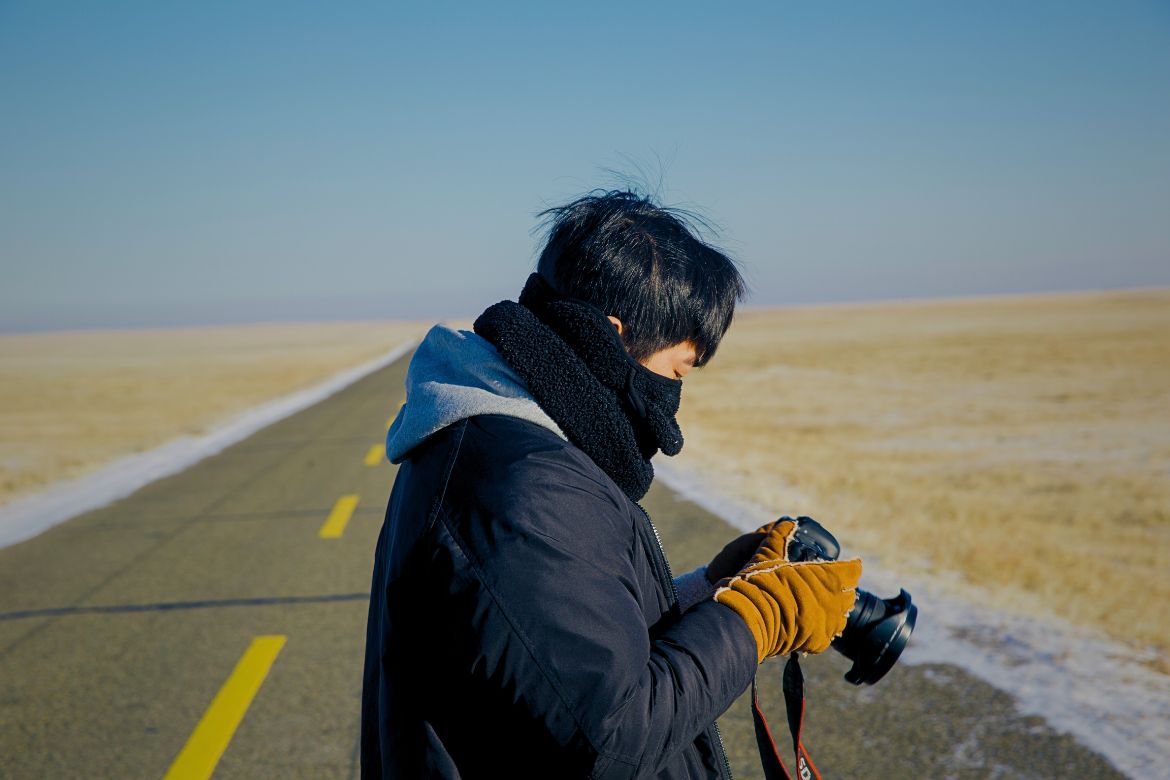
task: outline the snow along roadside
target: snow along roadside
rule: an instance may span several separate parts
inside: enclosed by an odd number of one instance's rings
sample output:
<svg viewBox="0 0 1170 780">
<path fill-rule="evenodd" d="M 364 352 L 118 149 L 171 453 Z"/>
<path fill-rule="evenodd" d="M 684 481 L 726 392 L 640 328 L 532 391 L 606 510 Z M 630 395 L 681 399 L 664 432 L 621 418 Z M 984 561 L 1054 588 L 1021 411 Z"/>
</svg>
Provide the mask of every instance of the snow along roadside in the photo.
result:
<svg viewBox="0 0 1170 780">
<path fill-rule="evenodd" d="M 64 521 L 90 510 L 104 506 L 128 495 L 151 482 L 176 473 L 246 438 L 257 431 L 319 402 L 372 373 L 396 361 L 416 346 L 418 340 L 411 340 L 370 361 L 342 371 L 316 385 L 283 396 L 243 412 L 217 429 L 198 437 L 184 436 L 170 441 L 154 449 L 121 458 L 89 474 L 54 485 L 45 490 L 0 507 L 0 549 L 29 539 Z"/>
<path fill-rule="evenodd" d="M 1062 621 L 1004 614 L 992 608 L 992 599 L 978 600 L 978 591 L 927 578 L 899 578 L 895 571 L 872 574 L 867 570 L 861 582 L 866 590 L 888 597 L 903 587 L 910 591 L 919 610 L 915 629 L 900 664 L 953 663 L 1012 696 L 1022 714 L 1039 715 L 1054 729 L 1066 731 L 1131 778 L 1165 777 L 1170 763 L 1170 677 L 1154 671 L 1144 664 L 1154 657 Z M 783 514 L 799 514 L 792 507 L 773 511 L 721 492 L 686 469 L 684 456 L 670 463 L 659 457 L 653 462 L 657 476 L 677 494 L 722 518 L 741 532 L 751 531 Z M 853 549 L 846 552 L 879 565 L 878 558 Z"/>
</svg>

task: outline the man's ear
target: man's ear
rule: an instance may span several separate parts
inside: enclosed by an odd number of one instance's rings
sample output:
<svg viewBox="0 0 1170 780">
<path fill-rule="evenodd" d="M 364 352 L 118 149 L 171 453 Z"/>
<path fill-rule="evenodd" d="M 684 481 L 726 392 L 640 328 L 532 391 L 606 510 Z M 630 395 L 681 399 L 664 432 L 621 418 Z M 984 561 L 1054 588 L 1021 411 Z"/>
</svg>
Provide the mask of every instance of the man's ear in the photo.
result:
<svg viewBox="0 0 1170 780">
<path fill-rule="evenodd" d="M 612 315 L 607 315 L 607 319 L 613 324 L 617 331 L 620 336 L 623 332 L 623 325 L 621 321 L 616 317 Z"/>
</svg>

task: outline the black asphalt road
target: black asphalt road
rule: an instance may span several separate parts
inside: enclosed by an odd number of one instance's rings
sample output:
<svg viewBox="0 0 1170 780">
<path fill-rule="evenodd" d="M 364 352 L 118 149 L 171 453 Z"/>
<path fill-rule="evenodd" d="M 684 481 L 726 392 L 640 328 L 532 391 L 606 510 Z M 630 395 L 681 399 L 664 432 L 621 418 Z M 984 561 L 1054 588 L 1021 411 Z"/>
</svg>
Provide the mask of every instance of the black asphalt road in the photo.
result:
<svg viewBox="0 0 1170 780">
<path fill-rule="evenodd" d="M 175 476 L 159 481 L 112 505 L 85 514 L 24 543 L 0 551 L 0 778 L 146 778 L 177 777 L 305 778 L 356 777 L 361 665 L 371 556 L 395 470 L 388 464 L 364 465 L 402 398 L 407 358 Z M 875 688 L 857 689 L 840 680 L 847 662 L 831 653 L 804 663 L 810 694 L 806 744 L 826 778 L 1118 778 L 1107 762 L 1035 719 L 1017 715 L 1011 698 L 950 665 L 897 668 Z M 735 532 L 719 519 L 657 485 L 644 502 L 656 520 L 677 573 L 704 562 Z M 719 721 L 737 777 L 761 777 L 749 711 L 743 698 Z M 778 661 L 761 668 L 765 706 L 778 735 L 784 732 Z M 320 534 L 341 496 L 359 499 L 348 522 L 335 518 L 333 539 Z M 267 643 L 269 659 L 258 663 L 249 649 L 258 637 L 284 637 Z"/>
</svg>

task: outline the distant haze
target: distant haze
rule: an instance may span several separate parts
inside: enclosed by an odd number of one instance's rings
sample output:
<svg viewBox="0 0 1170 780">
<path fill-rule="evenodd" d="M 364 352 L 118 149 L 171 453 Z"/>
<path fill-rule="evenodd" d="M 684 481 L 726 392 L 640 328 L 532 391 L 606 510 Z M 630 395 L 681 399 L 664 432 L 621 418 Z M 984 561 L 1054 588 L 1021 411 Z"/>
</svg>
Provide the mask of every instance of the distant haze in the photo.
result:
<svg viewBox="0 0 1170 780">
<path fill-rule="evenodd" d="M 722 227 L 716 240 L 744 265 L 754 305 L 1170 285 L 1170 6 L 1155 2 L 727 4 L 371 3 L 232 2 L 63 4 L 10 0 L 0 9 L 0 329 L 127 327 L 263 320 L 472 317 L 494 300 L 517 295 L 538 249 L 535 212 L 595 187 L 617 184 L 604 168 L 642 174 L 665 202 L 694 209 Z"/>
</svg>

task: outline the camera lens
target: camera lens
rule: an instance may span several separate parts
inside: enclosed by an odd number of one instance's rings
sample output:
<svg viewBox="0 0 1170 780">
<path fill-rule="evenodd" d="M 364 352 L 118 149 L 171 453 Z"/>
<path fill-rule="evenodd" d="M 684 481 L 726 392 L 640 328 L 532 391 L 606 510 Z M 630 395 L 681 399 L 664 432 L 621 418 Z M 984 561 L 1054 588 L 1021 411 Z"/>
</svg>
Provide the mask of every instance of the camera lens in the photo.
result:
<svg viewBox="0 0 1170 780">
<path fill-rule="evenodd" d="M 893 667 L 904 649 L 915 626 L 917 611 L 908 592 L 902 589 L 897 597 L 883 599 L 858 588 L 855 605 L 850 614 L 843 634 L 832 642 L 832 647 L 855 663 L 844 678 L 855 685 L 876 683 Z"/>
</svg>

